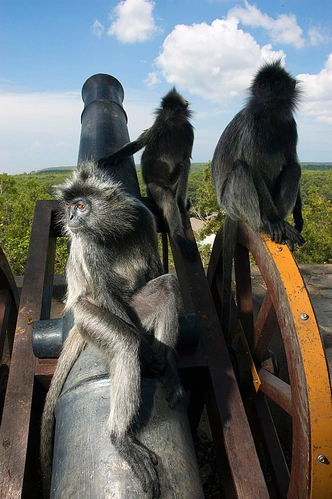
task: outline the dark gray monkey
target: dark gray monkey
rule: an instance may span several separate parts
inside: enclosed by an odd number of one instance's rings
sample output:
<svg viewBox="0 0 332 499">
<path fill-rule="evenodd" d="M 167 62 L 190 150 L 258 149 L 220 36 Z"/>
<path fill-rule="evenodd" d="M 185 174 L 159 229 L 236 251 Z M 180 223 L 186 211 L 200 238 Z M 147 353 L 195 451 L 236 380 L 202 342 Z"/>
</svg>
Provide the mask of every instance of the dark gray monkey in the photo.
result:
<svg viewBox="0 0 332 499">
<path fill-rule="evenodd" d="M 197 257 L 197 251 L 196 244 L 186 237 L 184 230 L 190 225 L 187 213 L 188 203 L 188 181 L 194 136 L 193 127 L 189 120 L 193 113 L 189 109 L 189 103 L 173 88 L 161 99 L 161 107 L 155 110 L 156 118 L 153 125 L 142 133 L 137 139 L 125 145 L 110 156 L 99 161 L 99 165 L 117 164 L 126 157 L 130 156 L 145 147 L 141 157 L 142 176 L 147 188 L 147 196 L 152 198 L 161 211 L 168 225 L 169 231 L 185 257 L 193 262 Z"/>
<path fill-rule="evenodd" d="M 282 67 L 281 60 L 263 65 L 256 74 L 250 88 L 250 95 L 246 105 L 232 120 L 222 134 L 215 150 L 211 165 L 212 176 L 219 205 L 225 209 L 226 215 L 224 230 L 224 288 L 223 325 L 226 336 L 229 325 L 229 311 L 231 287 L 231 268 L 237 236 L 237 222 L 242 221 L 248 223 L 254 231 L 266 233 L 276 243 L 288 243 L 292 248 L 294 243 L 303 244 L 304 240 L 300 234 L 303 227 L 300 190 L 301 169 L 297 157 L 297 128 L 293 113 L 297 106 L 300 94 L 296 81 L 287 70 Z M 293 211 L 295 228 L 284 220 Z"/>
<path fill-rule="evenodd" d="M 141 370 L 152 376 L 160 376 L 167 388 L 167 400 L 172 408 L 184 395 L 177 373 L 171 366 L 170 359 L 177 341 L 179 292 L 177 278 L 169 274 L 162 275 L 162 267 L 159 257 L 155 222 L 152 214 L 139 200 L 126 193 L 100 169 L 89 163 L 80 166 L 80 170 L 74 173 L 73 177 L 57 188 L 57 197 L 63 201 L 62 224 L 70 242 L 70 251 L 66 272 L 68 287 L 66 309 L 74 312 L 74 325 L 64 345 L 46 400 L 43 414 L 41 432 L 41 462 L 46 495 L 49 491 L 51 476 L 55 405 L 69 371 L 87 342 L 94 344 L 109 361 L 111 389 L 111 403 L 108 427 L 111 441 L 139 479 L 144 490 L 151 499 L 160 495 L 159 479 L 156 468 L 157 456 L 136 439 L 133 430 L 133 424 L 139 409 L 141 394 Z"/>
</svg>

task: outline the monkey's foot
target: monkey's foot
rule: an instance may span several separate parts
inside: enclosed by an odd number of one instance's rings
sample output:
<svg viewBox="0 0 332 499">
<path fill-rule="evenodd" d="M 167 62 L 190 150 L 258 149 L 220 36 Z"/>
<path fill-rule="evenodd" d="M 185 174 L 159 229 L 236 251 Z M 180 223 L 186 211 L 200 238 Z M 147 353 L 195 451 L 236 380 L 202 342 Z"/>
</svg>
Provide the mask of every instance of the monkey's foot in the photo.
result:
<svg viewBox="0 0 332 499">
<path fill-rule="evenodd" d="M 158 475 L 156 468 L 158 461 L 157 455 L 132 436 L 127 434 L 121 437 L 111 436 L 112 443 L 117 450 L 119 454 L 128 464 L 140 482 L 144 491 L 147 495 L 148 499 L 160 498 L 160 487 Z"/>
<path fill-rule="evenodd" d="M 182 236 L 179 236 L 179 235 L 174 238 L 177 245 L 178 245 L 181 252 L 186 259 L 193 262 L 197 260 L 198 250 L 195 242 Z"/>
<path fill-rule="evenodd" d="M 305 241 L 304 239 L 295 227 L 291 226 L 289 223 L 285 222 L 284 223 L 285 227 L 285 231 L 286 239 L 291 241 L 292 243 L 296 243 L 300 245 L 303 245 Z"/>
<path fill-rule="evenodd" d="M 287 240 L 292 243 L 296 243 L 302 245 L 305 241 L 299 232 L 292 226 L 288 222 L 282 221 L 273 223 L 266 221 L 263 226 L 263 230 L 271 239 L 273 241 L 279 244 L 285 244 Z"/>
<path fill-rule="evenodd" d="M 271 239 L 273 241 L 279 244 L 283 243 L 285 239 L 284 228 L 284 223 L 283 221 L 272 223 L 268 221 L 266 221 L 263 226 L 263 232 L 265 232 Z"/>
<path fill-rule="evenodd" d="M 288 239 L 285 241 L 285 245 L 286 244 L 290 251 L 291 252 L 293 253 L 294 251 L 295 246 L 293 241 L 292 241 Z"/>
</svg>

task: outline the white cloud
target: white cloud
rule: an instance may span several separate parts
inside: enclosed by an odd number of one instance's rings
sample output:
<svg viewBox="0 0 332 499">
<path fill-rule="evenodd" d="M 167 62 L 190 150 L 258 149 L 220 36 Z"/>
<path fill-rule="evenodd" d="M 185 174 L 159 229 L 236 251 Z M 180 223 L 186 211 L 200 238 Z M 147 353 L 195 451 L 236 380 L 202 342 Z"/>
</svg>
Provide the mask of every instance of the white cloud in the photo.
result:
<svg viewBox="0 0 332 499">
<path fill-rule="evenodd" d="M 99 38 L 100 38 L 104 30 L 104 27 L 102 23 L 101 23 L 96 19 L 93 24 L 91 28 L 91 32 L 96 36 Z"/>
<path fill-rule="evenodd" d="M 308 31 L 309 38 L 310 42 L 311 45 L 315 46 L 328 43 L 332 40 L 331 36 L 326 33 L 321 29 L 317 27 L 311 27 Z"/>
<path fill-rule="evenodd" d="M 33 170 L 50 166 L 58 166 L 75 165 L 77 161 L 80 133 L 80 118 L 83 107 L 80 92 L 54 93 L 5 93 L 0 93 L 0 106 L 1 110 L 0 121 L 0 172 L 14 173 Z"/>
<path fill-rule="evenodd" d="M 194 156 L 204 161 L 211 158 L 218 137 L 229 121 L 241 107 L 253 76 L 262 63 L 280 58 L 285 62 L 286 54 L 281 50 L 275 52 L 270 44 L 261 47 L 252 35 L 239 27 L 239 18 L 229 14 L 224 20 L 217 19 L 210 24 L 204 23 L 190 25 L 177 25 L 165 39 L 159 55 L 154 62 L 154 72 L 149 74 L 146 83 L 152 84 L 160 79 L 176 85 L 181 91 L 202 97 L 206 101 L 205 106 L 198 100 L 192 107 L 196 112 Z M 299 133 L 299 153 L 301 161 L 330 161 L 332 151 L 328 137 L 331 133 L 332 117 L 332 52 L 323 69 L 316 74 L 306 74 L 294 75 L 300 81 L 303 93 L 296 119 L 298 123 Z M 278 24 L 271 25 L 268 16 L 266 27 L 277 36 L 285 36 Z M 311 30 L 311 43 L 314 43 L 314 36 L 320 44 L 324 39 L 318 35 L 324 31 Z M 301 31 L 297 31 L 297 35 L 293 38 L 293 45 L 302 45 Z M 289 17 L 289 30 L 296 27 L 295 18 Z M 255 11 L 257 15 L 257 22 L 263 23 L 260 12 Z M 203 117 L 205 108 L 208 118 Z"/>
<path fill-rule="evenodd" d="M 288 15 L 284 14 L 278 15 L 276 19 L 271 18 L 267 14 L 263 14 L 258 8 L 246 1 L 245 2 L 245 7 L 236 6 L 228 12 L 228 19 L 234 18 L 244 25 L 253 27 L 254 28 L 262 28 L 266 30 L 272 42 L 276 43 L 293 45 L 297 48 L 302 48 L 305 44 L 305 40 L 303 37 L 303 30 L 298 26 L 296 16 L 292 14 Z"/>
<path fill-rule="evenodd" d="M 130 43 L 143 42 L 152 38 L 158 30 L 153 16 L 154 2 L 150 0 L 122 0 L 113 10 L 113 14 L 111 14 L 111 19 L 115 18 L 107 32 L 108 35 L 114 35 L 121 43 Z"/>
<path fill-rule="evenodd" d="M 157 72 L 150 72 L 147 77 L 144 81 L 145 85 L 149 88 L 153 88 L 156 85 L 161 82 L 161 79 Z"/>
<path fill-rule="evenodd" d="M 319 122 L 332 125 L 332 54 L 331 52 L 324 67 L 318 74 L 300 74 L 296 77 L 301 83 L 304 93 L 300 110 L 301 113 L 312 117 Z"/>
<path fill-rule="evenodd" d="M 243 96 L 244 89 L 249 86 L 252 76 L 260 64 L 264 61 L 280 58 L 285 59 L 284 51 L 273 51 L 271 45 L 261 47 L 250 34 L 238 28 L 238 20 L 234 17 L 223 20 L 217 19 L 210 24 L 203 23 L 190 26 L 182 25 L 177 25 L 164 41 L 160 55 L 156 58 L 155 63 L 164 78 L 170 83 L 189 89 L 191 93 L 199 95 L 214 102 L 224 103 L 237 96 Z"/>
</svg>

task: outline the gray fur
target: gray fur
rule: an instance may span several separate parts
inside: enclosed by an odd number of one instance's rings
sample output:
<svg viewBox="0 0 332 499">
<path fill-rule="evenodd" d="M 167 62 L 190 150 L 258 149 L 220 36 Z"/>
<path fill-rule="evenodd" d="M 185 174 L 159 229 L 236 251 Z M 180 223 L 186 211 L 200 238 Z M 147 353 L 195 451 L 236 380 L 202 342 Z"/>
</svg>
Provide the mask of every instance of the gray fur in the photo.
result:
<svg viewBox="0 0 332 499">
<path fill-rule="evenodd" d="M 189 120 L 192 114 L 188 107 L 188 102 L 178 93 L 174 87 L 162 98 L 161 105 L 155 112 L 156 116 L 154 124 L 140 135 L 137 140 L 129 143 L 107 158 L 100 160 L 99 164 L 105 166 L 118 163 L 123 159 L 135 153 L 145 147 L 141 157 L 142 175 L 147 188 L 148 196 L 152 198 L 161 211 L 168 225 L 169 231 L 185 256 L 190 260 L 195 260 L 197 256 L 197 249 L 195 243 L 187 238 L 185 234 L 185 229 L 190 226 L 187 213 L 188 193 L 188 181 L 194 136 L 193 128 Z"/>
<path fill-rule="evenodd" d="M 237 235 L 237 223 L 240 221 L 248 223 L 254 231 L 267 233 L 276 243 L 303 244 L 304 240 L 300 234 L 303 224 L 301 209 L 300 183 L 301 171 L 296 152 L 297 140 L 297 128 L 293 113 L 297 105 L 300 94 L 296 81 L 282 66 L 280 61 L 263 65 L 254 78 L 250 90 L 250 96 L 246 105 L 232 120 L 222 134 L 215 150 L 211 165 L 211 172 L 218 203 L 226 212 L 227 223 L 224 229 L 224 263 L 224 287 L 225 299 L 223 317 L 223 327 L 227 336 L 229 324 L 229 308 L 232 258 L 234 253 Z M 295 227 L 287 223 L 284 219 L 293 211 Z M 230 224 L 236 224 L 232 229 Z"/>
<path fill-rule="evenodd" d="M 41 462 L 46 494 L 49 492 L 51 473 L 55 405 L 69 371 L 87 342 L 94 344 L 103 354 L 109 362 L 112 395 L 108 428 L 111 440 L 121 456 L 126 459 L 150 498 L 159 496 L 159 482 L 156 469 L 157 457 L 133 436 L 133 426 L 140 404 L 141 368 L 151 374 L 160 376 L 168 389 L 167 396 L 171 407 L 183 397 L 183 391 L 176 372 L 169 361 L 177 341 L 178 324 L 179 291 L 176 277 L 168 274 L 161 275 L 162 270 L 158 250 L 155 222 L 151 213 L 140 201 L 127 194 L 100 169 L 89 163 L 81 166 L 72 178 L 57 188 L 57 195 L 64 203 L 62 224 L 70 242 L 70 251 L 66 271 L 68 291 L 66 309 L 74 312 L 74 326 L 64 346 L 46 399 L 41 431 Z"/>
</svg>

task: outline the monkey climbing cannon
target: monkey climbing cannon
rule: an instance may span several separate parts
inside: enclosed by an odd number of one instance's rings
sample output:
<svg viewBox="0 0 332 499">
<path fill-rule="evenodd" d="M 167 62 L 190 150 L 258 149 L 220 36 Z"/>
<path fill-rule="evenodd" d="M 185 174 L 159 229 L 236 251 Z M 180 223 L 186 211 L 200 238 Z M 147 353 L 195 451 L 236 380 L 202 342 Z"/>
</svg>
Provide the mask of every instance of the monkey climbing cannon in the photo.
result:
<svg viewBox="0 0 332 499">
<path fill-rule="evenodd" d="M 231 323 L 231 336 L 233 340 L 230 350 L 243 400 L 256 444 L 261 443 L 270 475 L 274 482 L 278 497 L 328 499 L 332 497 L 332 411 L 330 379 L 322 341 L 314 313 L 305 285 L 292 255 L 287 246 L 274 243 L 266 236 L 253 232 L 246 224 L 240 223 L 235 257 L 235 299 L 232 304 Z M 208 278 L 216 307 L 220 312 L 222 291 L 222 228 L 215 239 L 208 271 Z M 264 285 L 256 287 L 253 294 L 249 258 L 249 252 L 257 265 Z"/>
</svg>

